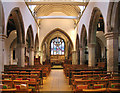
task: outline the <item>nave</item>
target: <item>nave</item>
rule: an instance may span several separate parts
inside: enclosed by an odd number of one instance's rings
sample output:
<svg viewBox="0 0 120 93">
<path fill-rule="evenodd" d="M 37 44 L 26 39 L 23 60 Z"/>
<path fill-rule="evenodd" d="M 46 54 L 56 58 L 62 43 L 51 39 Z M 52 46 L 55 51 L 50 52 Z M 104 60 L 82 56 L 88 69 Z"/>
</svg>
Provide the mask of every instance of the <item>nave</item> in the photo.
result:
<svg viewBox="0 0 120 93">
<path fill-rule="evenodd" d="M 8 92 L 15 93 L 19 93 L 17 92 L 24 93 L 36 93 L 43 92 L 41 93 L 52 92 L 59 92 L 80 93 L 103 93 L 119 93 L 120 89 L 120 74 L 117 73 L 119 72 L 113 71 L 115 72 L 107 71 L 106 71 L 102 68 L 91 68 L 85 65 L 79 65 L 63 64 L 63 69 L 51 69 L 52 66 L 50 65 L 44 65 L 30 66 L 24 67 L 12 66 L 5 66 L 5 70 L 2 75 L 2 80 L 0 80 L 1 84 L 0 85 L 2 93 L 10 93 Z"/>
<path fill-rule="evenodd" d="M 51 93 L 52 92 L 65 92 L 66 93 L 67 92 L 72 93 L 72 89 L 69 84 L 68 80 L 65 76 L 63 70 L 64 69 L 52 69 L 49 76 L 44 80 L 44 84 L 42 88 L 41 87 L 40 91 L 45 92 L 46 92 L 46 91 Z"/>
<path fill-rule="evenodd" d="M 6 0 L 0 0 L 0 87 L 0 91 L 5 92 L 30 92 L 30 93 L 40 91 L 42 92 L 47 91 L 51 92 L 52 91 L 64 91 L 85 92 L 89 93 L 90 92 L 96 93 L 101 91 L 106 93 L 119 92 L 120 90 L 120 1 L 116 0 L 116 2 L 111 2 L 112 0 L 97 2 L 100 1 L 91 2 L 95 0 L 81 0 L 81 2 L 74 0 L 64 0 L 60 1 L 54 0 L 40 0 L 33 2 L 35 0 L 20 0 L 20 2 L 15 2 L 18 0 L 13 0 L 13 2 L 5 2 Z M 57 68 L 53 66 L 58 64 L 62 65 L 63 70 L 54 70 Z"/>
</svg>

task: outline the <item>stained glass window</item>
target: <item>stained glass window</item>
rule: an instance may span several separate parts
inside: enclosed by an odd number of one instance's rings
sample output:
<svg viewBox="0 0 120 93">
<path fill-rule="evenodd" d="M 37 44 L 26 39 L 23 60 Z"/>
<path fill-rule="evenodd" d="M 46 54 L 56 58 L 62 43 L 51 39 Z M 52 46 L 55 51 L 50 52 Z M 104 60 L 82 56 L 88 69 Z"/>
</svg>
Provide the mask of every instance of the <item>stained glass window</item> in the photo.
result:
<svg viewBox="0 0 120 93">
<path fill-rule="evenodd" d="M 64 55 L 65 49 L 65 43 L 63 39 L 59 38 L 55 38 L 51 40 L 51 55 Z"/>
</svg>

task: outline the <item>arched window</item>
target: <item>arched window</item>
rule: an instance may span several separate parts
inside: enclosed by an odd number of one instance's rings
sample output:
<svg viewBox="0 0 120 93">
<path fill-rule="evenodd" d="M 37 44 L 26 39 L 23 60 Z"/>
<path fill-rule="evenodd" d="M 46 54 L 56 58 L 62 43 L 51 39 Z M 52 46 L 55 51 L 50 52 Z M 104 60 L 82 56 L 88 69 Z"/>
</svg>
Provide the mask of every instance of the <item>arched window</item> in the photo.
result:
<svg viewBox="0 0 120 93">
<path fill-rule="evenodd" d="M 65 44 L 64 40 L 58 37 L 57 37 L 51 40 L 51 55 L 64 55 L 65 51 Z"/>
</svg>

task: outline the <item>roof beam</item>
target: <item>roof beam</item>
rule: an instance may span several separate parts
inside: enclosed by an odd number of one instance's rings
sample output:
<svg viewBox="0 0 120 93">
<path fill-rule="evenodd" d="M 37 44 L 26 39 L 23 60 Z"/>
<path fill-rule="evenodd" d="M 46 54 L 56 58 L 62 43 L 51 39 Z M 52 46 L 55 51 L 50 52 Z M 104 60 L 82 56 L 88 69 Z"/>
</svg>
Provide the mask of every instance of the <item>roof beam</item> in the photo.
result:
<svg viewBox="0 0 120 93">
<path fill-rule="evenodd" d="M 85 2 L 47 2 L 38 1 L 34 2 L 27 2 L 28 5 L 47 5 L 56 4 L 60 5 L 60 4 L 64 5 L 68 5 L 81 6 L 86 6 L 88 4 Z"/>
<path fill-rule="evenodd" d="M 36 17 L 36 19 L 79 19 L 79 17 L 73 16 L 38 16 L 40 17 Z"/>
</svg>

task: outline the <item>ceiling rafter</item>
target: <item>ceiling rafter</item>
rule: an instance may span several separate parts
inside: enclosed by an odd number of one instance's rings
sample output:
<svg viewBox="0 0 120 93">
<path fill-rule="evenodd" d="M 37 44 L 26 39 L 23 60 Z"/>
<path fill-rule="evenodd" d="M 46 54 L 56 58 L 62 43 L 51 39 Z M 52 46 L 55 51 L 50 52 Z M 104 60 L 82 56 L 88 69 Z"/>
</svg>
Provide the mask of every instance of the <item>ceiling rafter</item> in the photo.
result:
<svg viewBox="0 0 120 93">
<path fill-rule="evenodd" d="M 28 5 L 49 5 L 56 4 L 60 5 L 58 4 L 68 5 L 81 6 L 86 6 L 87 2 L 74 2 L 76 1 L 72 2 L 47 2 L 37 1 L 35 2 L 27 2 Z"/>
</svg>

